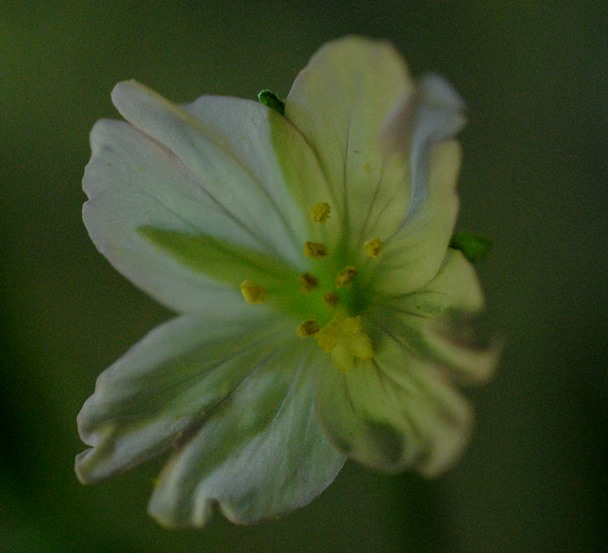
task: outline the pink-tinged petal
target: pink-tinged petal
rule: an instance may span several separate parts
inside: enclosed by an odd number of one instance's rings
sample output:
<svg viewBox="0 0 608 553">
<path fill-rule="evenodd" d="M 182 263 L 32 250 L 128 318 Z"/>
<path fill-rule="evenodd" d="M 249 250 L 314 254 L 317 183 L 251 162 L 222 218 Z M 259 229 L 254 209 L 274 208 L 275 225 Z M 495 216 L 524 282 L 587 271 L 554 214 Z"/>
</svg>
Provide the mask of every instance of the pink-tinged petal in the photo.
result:
<svg viewBox="0 0 608 553">
<path fill-rule="evenodd" d="M 401 102 L 384 124 L 381 135 L 381 141 L 385 144 L 385 148 L 393 153 L 407 156 L 410 161 L 410 177 L 412 184 L 411 202 L 404 224 L 408 223 L 427 202 L 432 201 L 436 192 L 434 184 L 428 177 L 430 161 L 429 154 L 433 145 L 452 139 L 466 124 L 463 101 L 450 84 L 437 75 L 428 75 L 418 81 L 412 93 L 403 98 Z"/>
<path fill-rule="evenodd" d="M 197 431 L 206 418 L 251 371 L 264 362 L 276 343 L 286 339 L 294 340 L 293 333 L 285 334 L 285 321 L 276 317 L 253 316 L 245 311 L 250 307 L 242 302 L 243 306 L 239 316 L 219 311 L 201 318 L 193 316 L 182 316 L 156 328 L 101 374 L 97 381 L 95 392 L 85 403 L 78 417 L 79 432 L 83 442 L 92 447 L 77 456 L 76 469 L 79 479 L 84 482 L 97 482 L 160 454 L 183 439 L 191 432 Z"/>
<path fill-rule="evenodd" d="M 189 526 L 202 527 L 208 522 L 213 504 L 217 504 L 226 517 L 234 522 L 248 524 L 279 516 L 310 502 L 332 482 L 347 458 L 328 441 L 318 421 L 314 406 L 314 390 L 317 374 L 306 351 L 288 346 L 276 351 L 266 364 L 248 377 L 213 413 L 201 428 L 180 447 L 162 473 L 149 505 L 149 512 L 163 525 L 171 527 Z"/>
</svg>

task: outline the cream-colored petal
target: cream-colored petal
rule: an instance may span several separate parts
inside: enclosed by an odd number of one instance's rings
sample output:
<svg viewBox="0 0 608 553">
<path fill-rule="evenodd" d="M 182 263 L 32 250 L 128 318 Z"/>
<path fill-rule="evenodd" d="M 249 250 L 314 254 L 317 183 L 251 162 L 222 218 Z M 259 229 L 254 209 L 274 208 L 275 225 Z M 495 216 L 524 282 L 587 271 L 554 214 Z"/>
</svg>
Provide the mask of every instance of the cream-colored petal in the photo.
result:
<svg viewBox="0 0 608 553">
<path fill-rule="evenodd" d="M 412 86 L 405 64 L 399 55 L 389 44 L 356 37 L 348 37 L 327 44 L 318 51 L 307 66 L 297 77 L 286 100 L 285 115 L 302 133 L 317 155 L 330 188 L 331 196 L 330 202 L 337 218 L 343 222 L 344 240 L 356 244 L 379 235 L 383 238 L 395 232 L 406 214 L 410 190 L 407 175 L 407 157 L 387 158 L 385 146 L 379 138 L 387 119 L 411 91 Z"/>
<path fill-rule="evenodd" d="M 412 94 L 406 98 L 387 123 L 384 134 L 393 145 L 407 153 L 410 160 L 410 175 L 412 190 L 408 211 L 399 233 L 388 241 L 385 246 L 384 262 L 379 272 L 380 277 L 375 284 L 376 289 L 389 294 L 406 292 L 416 289 L 433 278 L 442 262 L 454 228 L 458 209 L 456 186 L 461 156 L 459 144 L 451 138 L 464 126 L 463 102 L 449 84 L 439 77 L 431 75 L 420 80 Z"/>
<path fill-rule="evenodd" d="M 410 468 L 430 477 L 445 471 L 457 460 L 470 434 L 472 418 L 468 405 L 452 388 L 434 366 L 413 355 L 389 336 L 385 335 L 373 360 L 360 361 L 351 372 L 327 371 L 320 385 L 317 397 L 319 414 L 330 439 L 350 457 L 366 465 L 379 470 L 394 472 Z"/>
<path fill-rule="evenodd" d="M 179 443 L 198 428 L 223 399 L 272 352 L 278 342 L 285 339 L 285 320 L 250 314 L 250 306 L 244 304 L 238 317 L 228 311 L 219 311 L 201 318 L 193 316 L 182 316 L 156 328 L 101 374 L 97 381 L 95 392 L 85 403 L 78 417 L 78 425 L 81 439 L 91 447 L 76 458 L 76 470 L 81 482 L 95 482 L 127 469 L 161 453 Z"/>
<path fill-rule="evenodd" d="M 381 303 L 371 314 L 375 325 L 390 334 L 406 348 L 433 362 L 440 368 L 459 380 L 467 383 L 487 380 L 493 375 L 500 349 L 498 341 L 488 335 L 488 331 L 476 318 L 483 306 L 483 294 L 474 269 L 460 251 L 449 249 L 444 261 L 436 277 L 421 290 L 397 297 L 392 297 Z"/>
<path fill-rule="evenodd" d="M 314 392 L 316 373 L 307 353 L 299 348 L 287 345 L 269 356 L 266 364 L 241 383 L 193 436 L 180 447 L 164 470 L 150 502 L 149 511 L 163 525 L 171 527 L 188 526 L 201 527 L 207 523 L 214 503 L 233 522 L 248 524 L 279 516 L 308 503 L 331 483 L 344 463 L 345 456 L 328 441 L 321 428 L 314 409 Z"/>
<path fill-rule="evenodd" d="M 458 198 L 456 194 L 456 186 L 461 157 L 461 149 L 457 141 L 445 141 L 436 144 L 429 149 L 424 198 L 418 200 L 416 207 L 410 214 L 402 230 L 384 245 L 382 255 L 376 271 L 372 276 L 374 289 L 378 292 L 390 295 L 399 295 L 420 289 L 435 277 L 444 259 L 455 224 L 458 208 Z"/>
</svg>

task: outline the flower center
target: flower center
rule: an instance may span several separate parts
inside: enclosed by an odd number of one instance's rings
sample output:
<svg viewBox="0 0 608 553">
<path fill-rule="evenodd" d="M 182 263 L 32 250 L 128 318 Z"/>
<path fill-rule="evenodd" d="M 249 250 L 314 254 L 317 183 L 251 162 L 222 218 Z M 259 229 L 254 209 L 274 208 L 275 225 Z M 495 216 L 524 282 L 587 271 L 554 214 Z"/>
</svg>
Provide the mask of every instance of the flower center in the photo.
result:
<svg viewBox="0 0 608 553">
<path fill-rule="evenodd" d="M 349 255 L 342 255 L 338 252 L 333 252 L 322 242 L 306 241 L 303 245 L 303 254 L 311 260 L 311 271 L 304 272 L 300 275 L 293 302 L 298 308 L 294 311 L 303 315 L 304 320 L 295 329 L 296 335 L 303 339 L 314 338 L 322 351 L 330 354 L 336 367 L 345 372 L 352 370 L 357 359 L 369 359 L 373 357 L 372 343 L 364 327 L 364 319 L 361 315 L 365 301 L 360 298 L 366 294 L 357 283 L 359 271 L 354 265 L 348 264 Z M 241 291 L 245 300 L 251 304 L 257 304 L 272 300 L 272 293 L 267 291 L 263 284 L 248 279 L 241 283 Z M 314 225 L 324 225 L 331 216 L 331 206 L 324 201 L 313 205 L 309 212 L 310 219 Z M 382 244 L 379 238 L 372 238 L 363 244 L 363 255 L 371 260 L 377 259 L 381 252 Z"/>
<path fill-rule="evenodd" d="M 306 302 L 306 315 L 312 316 L 297 327 L 296 334 L 302 338 L 313 337 L 322 351 L 330 354 L 336 367 L 345 372 L 353 369 L 356 359 L 370 359 L 373 355 L 371 341 L 363 327 L 362 317 L 356 312 L 354 296 L 358 293 L 354 286 L 358 271 L 353 265 L 347 265 L 336 271 L 330 268 L 338 266 L 337 261 L 323 244 L 316 244 L 324 254 L 323 256 L 311 256 L 318 269 L 318 275 L 306 272 L 300 276 L 300 293 L 308 296 L 309 301 Z"/>
<path fill-rule="evenodd" d="M 331 354 L 334 364 L 341 370 L 345 372 L 352 370 L 356 358 L 363 359 L 369 359 L 373 357 L 373 352 L 370 338 L 363 330 L 361 316 L 344 316 L 337 313 L 329 323 L 316 333 L 315 337 L 320 348 L 327 353 Z"/>
</svg>

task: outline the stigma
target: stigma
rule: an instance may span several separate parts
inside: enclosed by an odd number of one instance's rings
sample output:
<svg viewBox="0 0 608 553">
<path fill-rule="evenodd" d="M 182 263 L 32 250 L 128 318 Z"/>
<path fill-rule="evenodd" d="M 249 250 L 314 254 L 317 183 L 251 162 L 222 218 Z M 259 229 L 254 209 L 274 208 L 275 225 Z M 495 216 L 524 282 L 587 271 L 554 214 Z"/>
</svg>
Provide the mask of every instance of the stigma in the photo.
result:
<svg viewBox="0 0 608 553">
<path fill-rule="evenodd" d="M 373 358 L 373 352 L 369 336 L 365 333 L 360 316 L 352 317 L 338 314 L 324 327 L 314 334 L 320 349 L 331 354 L 333 361 L 337 368 L 345 372 L 351 371 L 354 367 L 356 359 L 366 360 Z"/>
<path fill-rule="evenodd" d="M 348 284 L 350 284 L 358 272 L 356 268 L 352 266 L 348 266 L 341 270 L 340 270 L 336 276 L 336 283 L 337 287 L 342 287 Z"/>
</svg>

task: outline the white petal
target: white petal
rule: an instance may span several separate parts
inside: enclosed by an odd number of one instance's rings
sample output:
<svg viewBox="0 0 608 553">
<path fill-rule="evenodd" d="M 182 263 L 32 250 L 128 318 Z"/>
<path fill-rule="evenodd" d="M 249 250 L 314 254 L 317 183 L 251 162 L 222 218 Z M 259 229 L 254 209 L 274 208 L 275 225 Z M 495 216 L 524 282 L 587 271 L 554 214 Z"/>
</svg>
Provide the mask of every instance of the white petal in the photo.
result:
<svg viewBox="0 0 608 553">
<path fill-rule="evenodd" d="M 407 171 L 408 157 L 387 160 L 380 134 L 386 119 L 408 95 L 412 88 L 405 64 L 397 52 L 388 44 L 355 37 L 350 37 L 326 44 L 314 56 L 307 67 L 298 75 L 286 100 L 285 115 L 303 134 L 316 153 L 329 183 L 332 196 L 332 205 L 343 222 L 349 241 L 357 243 L 378 236 L 384 238 L 396 231 L 406 214 L 410 189 Z"/>
<path fill-rule="evenodd" d="M 309 221 L 300 203 L 311 182 L 319 189 L 326 189 L 317 161 L 301 135 L 285 118 L 254 102 L 228 98 L 203 97 L 191 105 L 181 109 L 139 84 L 128 81 L 117 86 L 112 96 L 123 115 L 138 128 L 120 122 L 102 121 L 94 127 L 91 137 L 93 156 L 85 172 L 84 187 L 89 199 L 84 208 L 85 223 L 95 244 L 120 272 L 161 302 L 178 311 L 204 311 L 223 302 L 234 290 L 190 270 L 168 256 L 160 255 L 156 248 L 136 230 L 143 226 L 215 237 L 264 253 L 295 266 L 302 263 L 302 244 L 313 238 L 307 230 Z"/>
<path fill-rule="evenodd" d="M 239 237 L 243 234 L 236 224 L 211 207 L 200 187 L 191 177 L 176 157 L 150 138 L 124 122 L 103 120 L 97 123 L 91 132 L 92 158 L 85 171 L 84 188 L 89 199 L 83 207 L 83 217 L 91 238 L 101 253 L 124 275 L 159 301 L 178 311 L 204 311 L 241 302 L 238 291 L 212 281 L 201 273 L 193 272 L 169 256 L 159 254 L 158 249 L 136 229 L 146 225 L 189 232 L 209 230 L 221 224 L 231 236 Z"/>
<path fill-rule="evenodd" d="M 200 146 L 191 162 L 196 166 L 205 158 L 204 170 L 209 176 L 208 186 L 216 197 L 226 198 L 226 202 L 238 208 L 239 217 L 250 222 L 252 228 L 259 227 L 259 232 L 269 242 L 276 241 L 285 250 L 285 238 L 290 236 L 292 249 L 290 259 L 295 263 L 299 262 L 304 241 L 313 239 L 308 211 L 311 206 L 327 199 L 327 185 L 317 158 L 303 136 L 286 118 L 258 103 L 240 99 L 204 96 L 194 102 L 184 106 L 184 110 L 193 115 L 198 125 L 205 129 L 205 137 L 222 147 L 221 151 Z M 223 165 L 227 155 L 246 170 L 247 175 L 235 174 L 226 175 L 227 169 Z M 217 178 L 210 177 L 217 166 Z"/>
<path fill-rule="evenodd" d="M 278 516 L 308 503 L 331 483 L 346 459 L 326 438 L 316 417 L 314 406 L 315 371 L 308 357 L 290 347 L 279 352 L 262 368 L 241 383 L 234 393 L 222 403 L 196 434 L 175 455 L 163 472 L 150 502 L 149 512 L 165 526 L 202 526 L 208 521 L 213 503 L 218 503 L 221 510 L 232 522 L 251 523 Z"/>
<path fill-rule="evenodd" d="M 269 123 L 276 114 L 256 102 L 234 98 L 204 97 L 183 108 L 170 102 L 155 92 L 134 81 L 118 83 L 111 98 L 121 114 L 132 124 L 162 144 L 175 154 L 205 190 L 210 201 L 221 207 L 231 217 L 237 219 L 262 248 L 293 260 L 298 258 L 303 240 L 302 214 L 285 184 L 281 168 L 274 152 L 272 133 L 278 130 Z"/>
<path fill-rule="evenodd" d="M 209 315 L 203 319 L 192 316 L 182 316 L 160 326 L 144 338 L 115 363 L 99 376 L 95 392 L 87 401 L 78 416 L 79 431 L 83 441 L 93 447 L 79 455 L 76 462 L 76 471 L 82 482 L 95 482 L 127 469 L 162 452 L 199 426 L 205 418 L 272 350 L 285 326 L 285 321 L 245 314 L 252 307 L 245 304 L 240 317 L 234 318 L 227 311 Z"/>
<path fill-rule="evenodd" d="M 381 343 L 375 342 L 380 348 L 373 360 L 361 361 L 351 372 L 327 371 L 319 387 L 318 406 L 320 417 L 332 441 L 350 457 L 375 469 L 393 472 L 411 468 L 427 476 L 433 476 L 449 468 L 461 453 L 470 433 L 472 418 L 467 404 L 449 385 L 435 367 L 414 356 L 388 336 Z"/>
</svg>

